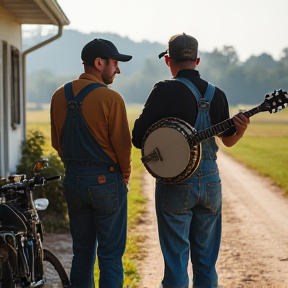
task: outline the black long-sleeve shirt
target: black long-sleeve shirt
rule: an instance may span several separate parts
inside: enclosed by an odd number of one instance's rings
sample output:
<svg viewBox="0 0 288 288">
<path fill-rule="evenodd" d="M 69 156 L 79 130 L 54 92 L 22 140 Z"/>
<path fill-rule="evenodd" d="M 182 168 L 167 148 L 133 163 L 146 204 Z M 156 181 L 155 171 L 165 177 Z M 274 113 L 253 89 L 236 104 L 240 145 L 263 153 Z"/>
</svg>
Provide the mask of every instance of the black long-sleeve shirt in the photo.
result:
<svg viewBox="0 0 288 288">
<path fill-rule="evenodd" d="M 178 81 L 165 80 L 155 84 L 144 106 L 144 108 L 140 116 L 135 120 L 134 127 L 132 131 L 132 142 L 135 147 L 141 149 L 142 147 L 142 140 L 145 134 L 151 125 L 160 120 L 167 117 L 175 117 L 185 121 L 194 127 L 198 111 L 196 99 L 188 87 L 182 83 Z M 210 105 L 210 118 L 212 126 L 217 124 L 229 118 L 229 108 L 227 99 L 225 93 L 216 87 L 214 96 Z M 198 89 L 203 97 L 205 93 L 208 85 L 208 82 L 202 79 L 198 71 L 187 69 L 178 72 L 177 76 L 186 78 L 192 82 Z M 236 131 L 235 126 L 223 132 L 221 136 L 232 136 Z"/>
</svg>

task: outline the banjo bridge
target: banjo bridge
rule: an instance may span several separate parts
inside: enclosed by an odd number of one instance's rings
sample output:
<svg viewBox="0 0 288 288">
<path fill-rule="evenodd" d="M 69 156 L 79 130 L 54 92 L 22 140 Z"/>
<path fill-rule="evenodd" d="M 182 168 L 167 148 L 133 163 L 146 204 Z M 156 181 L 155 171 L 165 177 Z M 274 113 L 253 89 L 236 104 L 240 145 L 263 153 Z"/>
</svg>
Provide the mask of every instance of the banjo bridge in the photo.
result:
<svg viewBox="0 0 288 288">
<path fill-rule="evenodd" d="M 163 161 L 163 160 L 161 156 L 157 147 L 151 152 L 151 153 L 147 155 L 142 157 L 141 160 L 143 164 L 147 164 L 154 161 Z"/>
</svg>

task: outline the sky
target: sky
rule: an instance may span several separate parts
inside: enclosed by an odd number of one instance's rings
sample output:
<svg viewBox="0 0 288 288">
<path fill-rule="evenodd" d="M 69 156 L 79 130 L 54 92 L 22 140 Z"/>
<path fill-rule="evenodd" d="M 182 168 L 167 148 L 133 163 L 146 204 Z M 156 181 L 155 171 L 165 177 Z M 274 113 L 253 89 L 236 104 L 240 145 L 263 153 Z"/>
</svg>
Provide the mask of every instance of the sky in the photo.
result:
<svg viewBox="0 0 288 288">
<path fill-rule="evenodd" d="M 215 48 L 220 49 L 224 46 L 233 46 L 237 52 L 240 60 L 244 61 L 252 55 L 257 56 L 263 53 L 269 53 L 275 60 L 279 60 L 283 49 L 288 47 L 288 0 L 169 0 L 83 0 L 79 1 L 73 0 L 56 0 L 70 21 L 70 25 L 64 29 L 73 29 L 84 33 L 97 32 L 108 32 L 117 34 L 137 42 L 145 41 L 154 42 L 159 42 L 166 45 L 172 35 L 184 32 L 195 37 L 199 43 L 199 50 L 203 52 L 212 52 Z"/>
</svg>

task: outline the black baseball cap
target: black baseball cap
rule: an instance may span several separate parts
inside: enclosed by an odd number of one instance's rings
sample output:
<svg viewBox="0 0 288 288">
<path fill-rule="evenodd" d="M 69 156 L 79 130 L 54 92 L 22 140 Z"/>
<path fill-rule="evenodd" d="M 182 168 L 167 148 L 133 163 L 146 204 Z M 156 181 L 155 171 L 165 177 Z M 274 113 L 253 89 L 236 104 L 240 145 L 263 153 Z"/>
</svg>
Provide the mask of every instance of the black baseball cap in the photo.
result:
<svg viewBox="0 0 288 288">
<path fill-rule="evenodd" d="M 164 55 L 169 54 L 170 59 L 174 59 L 182 61 L 196 61 L 198 56 L 198 41 L 193 37 L 184 33 L 180 34 L 177 34 L 171 37 L 168 43 L 168 49 L 165 51 L 159 54 L 159 59 L 163 57 Z"/>
<path fill-rule="evenodd" d="M 125 62 L 132 60 L 132 56 L 119 53 L 115 45 L 110 41 L 104 39 L 96 38 L 95 39 L 87 43 L 83 48 L 81 54 L 81 58 L 83 62 L 83 64 L 88 64 L 93 65 L 96 58 L 109 58 L 120 61 Z"/>
</svg>

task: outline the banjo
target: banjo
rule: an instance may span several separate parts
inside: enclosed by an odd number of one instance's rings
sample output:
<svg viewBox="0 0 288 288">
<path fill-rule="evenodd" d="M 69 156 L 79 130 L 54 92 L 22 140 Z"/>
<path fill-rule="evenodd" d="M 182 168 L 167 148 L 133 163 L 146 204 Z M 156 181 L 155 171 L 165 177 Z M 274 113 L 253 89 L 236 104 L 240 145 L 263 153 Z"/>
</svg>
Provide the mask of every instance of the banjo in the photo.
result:
<svg viewBox="0 0 288 288">
<path fill-rule="evenodd" d="M 186 122 L 178 118 L 168 117 L 160 120 L 153 124 L 148 130 L 144 136 L 143 141 L 143 146 L 141 151 L 142 155 L 141 160 L 147 170 L 153 177 L 162 179 L 166 183 L 176 183 L 184 181 L 194 174 L 198 167 L 201 160 L 202 152 L 201 142 L 217 135 L 234 126 L 233 118 L 231 118 L 201 131 L 196 131 L 196 129 Z M 263 103 L 256 107 L 243 113 L 248 118 L 260 112 L 268 111 L 271 113 L 277 113 L 286 107 L 288 102 L 288 93 L 279 89 L 270 94 L 267 94 Z"/>
</svg>

